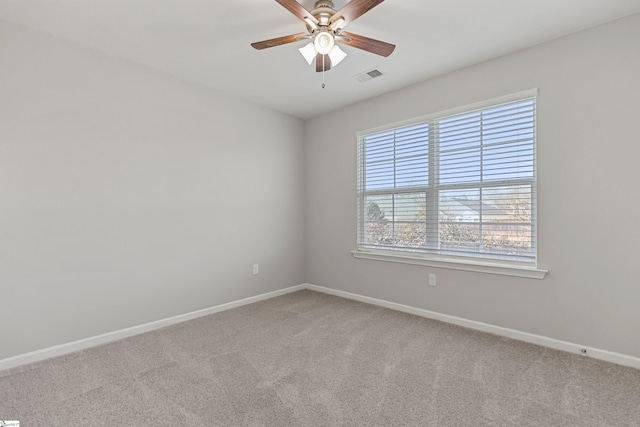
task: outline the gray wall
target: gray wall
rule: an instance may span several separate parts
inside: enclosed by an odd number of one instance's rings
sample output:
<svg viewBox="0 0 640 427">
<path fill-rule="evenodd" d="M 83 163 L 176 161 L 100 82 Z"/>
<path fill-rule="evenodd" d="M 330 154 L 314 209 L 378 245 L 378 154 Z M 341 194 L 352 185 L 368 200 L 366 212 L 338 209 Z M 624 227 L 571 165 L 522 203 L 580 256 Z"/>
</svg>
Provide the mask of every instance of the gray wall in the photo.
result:
<svg viewBox="0 0 640 427">
<path fill-rule="evenodd" d="M 640 117 L 640 14 L 443 76 L 305 122 L 307 211 L 306 278 L 311 283 L 597 348 L 639 357 L 640 283 L 637 272 L 640 232 L 638 121 Z M 546 280 L 536 280 L 355 259 L 350 254 L 356 243 L 356 131 L 366 129 L 535 87 L 539 88 L 538 108 L 539 236 L 539 267 L 551 270 Z M 429 272 L 438 273 L 438 287 L 427 286 Z"/>
<path fill-rule="evenodd" d="M 0 359 L 236 300 L 304 282 L 303 259 L 304 218 L 303 123 L 297 119 L 197 87 L 183 84 L 173 78 L 0 21 Z M 252 276 L 253 263 L 260 263 L 260 275 Z"/>
</svg>

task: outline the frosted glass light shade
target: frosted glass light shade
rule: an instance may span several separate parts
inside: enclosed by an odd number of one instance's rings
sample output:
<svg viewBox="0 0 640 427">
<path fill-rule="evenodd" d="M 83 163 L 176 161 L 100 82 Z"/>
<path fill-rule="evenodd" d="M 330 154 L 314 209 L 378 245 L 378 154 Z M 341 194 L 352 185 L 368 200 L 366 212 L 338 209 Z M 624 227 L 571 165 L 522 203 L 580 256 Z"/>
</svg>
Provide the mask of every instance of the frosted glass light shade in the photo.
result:
<svg viewBox="0 0 640 427">
<path fill-rule="evenodd" d="M 317 52 L 324 55 L 329 53 L 333 48 L 335 46 L 335 42 L 334 38 L 332 34 L 326 31 L 321 31 L 315 36 L 314 43 L 315 48 Z"/>
<path fill-rule="evenodd" d="M 328 54 L 331 61 L 332 66 L 336 66 L 348 55 L 343 51 L 342 51 L 336 44 Z"/>
<path fill-rule="evenodd" d="M 317 52 L 314 43 L 308 43 L 308 44 L 301 48 L 299 50 L 302 55 L 305 59 L 310 66 L 311 64 L 317 55 Z"/>
</svg>

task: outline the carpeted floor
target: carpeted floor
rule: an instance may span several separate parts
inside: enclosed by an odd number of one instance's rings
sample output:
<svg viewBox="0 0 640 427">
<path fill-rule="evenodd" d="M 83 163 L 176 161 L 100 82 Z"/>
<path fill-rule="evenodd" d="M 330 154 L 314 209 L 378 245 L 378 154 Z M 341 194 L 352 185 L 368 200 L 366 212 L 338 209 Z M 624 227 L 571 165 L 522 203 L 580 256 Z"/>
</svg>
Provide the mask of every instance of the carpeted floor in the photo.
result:
<svg viewBox="0 0 640 427">
<path fill-rule="evenodd" d="M 232 426 L 236 425 L 307 426 L 334 425 L 359 426 L 640 426 L 640 371 L 572 354 L 565 353 L 316 292 L 301 291 L 50 360 L 0 372 L 0 419 L 20 420 L 20 427 L 38 426 Z"/>
</svg>

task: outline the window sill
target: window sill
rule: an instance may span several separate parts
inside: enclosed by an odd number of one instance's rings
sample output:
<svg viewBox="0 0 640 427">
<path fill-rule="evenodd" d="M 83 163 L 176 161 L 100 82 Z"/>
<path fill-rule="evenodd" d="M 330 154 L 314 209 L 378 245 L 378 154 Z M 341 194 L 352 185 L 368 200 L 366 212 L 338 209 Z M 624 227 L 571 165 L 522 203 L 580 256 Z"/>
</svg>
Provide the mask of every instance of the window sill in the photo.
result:
<svg viewBox="0 0 640 427">
<path fill-rule="evenodd" d="M 422 256 L 418 255 L 404 253 L 398 254 L 392 254 L 373 251 L 355 250 L 350 252 L 354 258 L 362 259 L 401 263 L 475 272 L 520 277 L 532 279 L 543 279 L 548 271 L 532 267 L 507 263 L 502 263 L 494 261 L 466 260 L 459 260 L 446 257 L 429 255 Z"/>
</svg>

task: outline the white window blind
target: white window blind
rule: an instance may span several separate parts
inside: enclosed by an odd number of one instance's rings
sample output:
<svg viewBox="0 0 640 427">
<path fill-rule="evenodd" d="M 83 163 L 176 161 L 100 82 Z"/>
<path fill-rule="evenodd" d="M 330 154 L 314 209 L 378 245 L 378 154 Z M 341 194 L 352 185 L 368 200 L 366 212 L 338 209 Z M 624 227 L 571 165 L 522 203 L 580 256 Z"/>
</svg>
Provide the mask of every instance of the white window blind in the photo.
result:
<svg viewBox="0 0 640 427">
<path fill-rule="evenodd" d="M 536 95 L 476 109 L 358 135 L 358 249 L 419 252 L 460 257 L 476 257 L 536 263 L 536 220 L 535 211 L 536 189 Z"/>
</svg>

